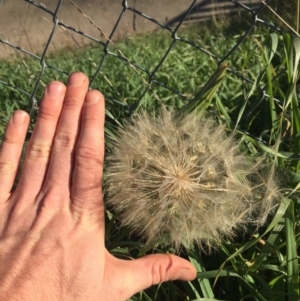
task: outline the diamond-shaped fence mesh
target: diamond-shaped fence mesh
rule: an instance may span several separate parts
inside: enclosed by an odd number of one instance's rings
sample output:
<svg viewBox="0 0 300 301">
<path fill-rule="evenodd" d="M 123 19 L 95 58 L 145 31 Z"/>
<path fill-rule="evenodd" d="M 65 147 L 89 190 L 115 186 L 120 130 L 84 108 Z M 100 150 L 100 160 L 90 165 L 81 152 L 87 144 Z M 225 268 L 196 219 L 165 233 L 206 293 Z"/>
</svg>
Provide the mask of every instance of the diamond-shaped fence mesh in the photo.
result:
<svg viewBox="0 0 300 301">
<path fill-rule="evenodd" d="M 35 29 L 29 33 L 13 27 L 8 32 L 3 33 L 0 22 L 0 53 L 3 60 L 14 56 L 19 58 L 19 64 L 17 70 L 15 65 L 11 64 L 11 73 L 19 73 L 29 84 L 24 86 L 22 81 L 12 80 L 0 70 L 0 90 L 15 91 L 18 97 L 27 100 L 29 105 L 25 108 L 33 114 L 38 105 L 42 90 L 49 79 L 68 76 L 70 72 L 80 69 L 80 62 L 74 63 L 74 69 L 65 70 L 63 65 L 56 64 L 51 55 L 59 48 L 55 36 L 63 34 L 68 36 L 76 45 L 63 54 L 72 56 L 72 51 L 76 50 L 80 44 L 92 44 L 99 60 L 89 60 L 89 66 L 83 66 L 83 71 L 88 70 L 90 81 L 90 86 L 103 91 L 107 100 L 132 112 L 147 96 L 159 100 L 162 94 L 171 97 L 177 97 L 184 102 L 189 101 L 194 96 L 187 92 L 188 88 L 181 90 L 169 80 L 164 80 L 164 74 L 177 76 L 178 69 L 164 69 L 165 62 L 171 59 L 177 45 L 183 42 L 186 46 L 186 50 L 205 60 L 213 60 L 216 68 L 225 61 L 236 60 L 235 55 L 239 52 L 240 45 L 247 42 L 247 38 L 253 34 L 254 27 L 260 26 L 270 33 L 281 31 L 273 22 L 262 18 L 275 1 L 246 0 L 200 1 L 185 1 L 181 6 L 186 6 L 170 19 L 162 20 L 141 10 L 145 1 L 114 1 L 108 4 L 112 9 L 119 12 L 111 29 L 103 30 L 99 20 L 83 10 L 80 1 L 52 1 L 49 6 L 29 0 L 8 2 L 4 1 L 0 6 L 0 20 L 8 19 L 7 15 L 1 17 L 1 11 L 5 9 L 5 5 L 12 5 L 9 18 L 14 18 L 14 9 L 21 5 L 24 5 L 24 16 L 28 14 L 28 9 L 34 10 L 34 14 L 40 14 L 40 24 L 33 23 L 29 26 Z M 225 18 L 234 18 L 243 13 L 247 15 L 249 26 L 237 37 L 227 37 L 234 40 L 227 49 L 221 53 L 218 48 L 212 49 L 201 44 L 201 40 L 187 39 L 181 30 L 189 23 L 196 27 L 199 21 L 209 18 L 215 19 L 225 14 Z M 119 38 L 118 30 L 124 26 L 124 19 L 132 16 L 134 30 L 138 30 L 138 21 L 150 24 L 150 29 L 156 29 L 151 35 L 156 36 L 158 28 L 165 33 L 165 44 L 156 46 L 165 49 L 164 54 L 156 60 L 154 65 L 144 64 L 143 53 L 139 53 L 132 45 L 128 44 L 129 51 L 133 52 L 137 51 L 137 56 L 128 57 L 115 41 Z M 119 81 L 127 82 L 129 78 L 123 78 L 122 70 L 129 69 L 132 75 L 130 80 L 136 79 L 134 91 L 130 85 L 128 95 L 121 95 L 118 90 L 118 84 L 106 76 L 107 68 L 111 68 L 115 63 L 120 73 Z M 228 74 L 240 79 L 241 85 L 249 84 L 253 85 L 255 79 L 240 69 L 235 63 L 229 63 Z M 46 24 L 49 31 L 47 36 L 39 42 L 34 34 Z M 76 21 L 79 17 L 85 21 L 85 27 L 93 30 L 83 31 L 76 26 Z M 66 13 L 69 9 L 73 19 L 72 25 L 65 23 L 63 17 Z M 191 77 L 203 66 L 191 65 L 190 70 Z M 264 85 L 259 86 L 262 97 L 269 97 Z M 91 5 L 101 9 L 102 2 L 91 1 Z M 35 52 L 31 46 L 34 41 L 41 51 Z M 6 92 L 7 98 L 2 100 L 9 103 L 12 93 Z M 90 56 L 81 45 L 82 56 Z M 207 74 L 212 74 L 214 70 L 207 70 Z M 32 59 L 30 65 L 27 60 L 28 56 Z M 20 39 L 12 39 L 16 34 Z M 188 73 L 181 76 L 189 77 Z M 212 26 L 212 37 L 214 31 Z"/>
</svg>

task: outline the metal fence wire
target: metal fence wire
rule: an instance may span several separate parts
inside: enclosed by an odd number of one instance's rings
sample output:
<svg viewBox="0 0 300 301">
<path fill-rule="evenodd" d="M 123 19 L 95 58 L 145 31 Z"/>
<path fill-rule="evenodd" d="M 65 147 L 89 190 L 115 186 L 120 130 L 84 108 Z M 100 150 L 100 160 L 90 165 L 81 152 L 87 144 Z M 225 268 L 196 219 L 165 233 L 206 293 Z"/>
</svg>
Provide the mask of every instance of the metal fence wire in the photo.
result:
<svg viewBox="0 0 300 301">
<path fill-rule="evenodd" d="M 268 10 L 267 6 L 272 4 L 272 0 L 260 1 L 227 0 L 219 1 L 206 0 L 202 1 L 186 1 L 187 5 L 186 10 L 178 13 L 174 18 L 163 23 L 135 8 L 130 1 L 119 0 L 120 13 L 111 32 L 108 35 L 104 33 L 95 20 L 93 20 L 81 10 L 80 5 L 76 5 L 76 1 L 69 1 L 76 9 L 79 14 L 83 15 L 90 24 L 98 30 L 99 36 L 93 36 L 65 23 L 60 17 L 63 0 L 58 0 L 54 10 L 48 9 L 44 4 L 35 2 L 30 0 L 23 1 L 48 14 L 53 23 L 51 32 L 48 38 L 41 55 L 36 54 L 31 51 L 13 43 L 1 34 L 1 27 L 0 30 L 0 43 L 12 49 L 21 57 L 28 56 L 39 62 L 39 69 L 34 78 L 29 79 L 33 81 L 31 90 L 27 90 L 21 86 L 17 86 L 6 78 L 1 78 L 1 71 L 0 74 L 0 87 L 4 87 L 16 90 L 30 101 L 32 113 L 38 106 L 40 97 L 37 92 L 43 85 L 43 78 L 47 70 L 51 70 L 58 73 L 62 73 L 67 76 L 70 72 L 52 64 L 47 59 L 47 55 L 51 44 L 55 36 L 59 30 L 66 30 L 70 33 L 80 35 L 85 39 L 96 44 L 101 58 L 97 64 L 95 70 L 90 77 L 90 86 L 101 90 L 101 87 L 94 87 L 95 79 L 100 75 L 105 77 L 105 72 L 103 75 L 103 67 L 105 62 L 109 57 L 113 57 L 115 61 L 120 60 L 133 69 L 136 74 L 143 74 L 142 79 L 143 89 L 140 89 L 135 102 L 127 108 L 132 112 L 143 99 L 148 91 L 155 94 L 155 86 L 165 89 L 169 93 L 186 101 L 190 101 L 191 97 L 171 87 L 166 83 L 159 80 L 156 75 L 169 55 L 176 43 L 185 43 L 189 45 L 200 55 L 214 60 L 218 66 L 227 60 L 232 55 L 251 33 L 254 27 L 259 24 L 271 31 L 281 31 L 277 26 L 260 18 L 262 11 Z M 114 42 L 117 29 L 121 26 L 122 19 L 129 11 L 135 15 L 155 24 L 164 31 L 169 33 L 170 39 L 170 43 L 157 65 L 153 66 L 150 70 L 141 63 L 131 61 L 116 47 Z M 206 18 L 211 16 L 213 11 L 214 16 L 223 13 L 237 11 L 244 11 L 251 15 L 251 24 L 238 39 L 235 45 L 224 54 L 220 55 L 217 49 L 208 49 L 192 41 L 186 39 L 180 35 L 179 30 L 185 23 L 197 22 L 202 18 Z M 253 84 L 253 79 L 248 78 L 241 72 L 229 66 L 228 72 L 239 78 L 246 83 Z M 106 93 L 105 98 L 121 106 L 129 106 L 123 103 L 113 94 Z M 263 97 L 269 97 L 263 87 L 260 87 Z M 0 13 L 5 4 L 0 1 Z M 36 23 L 31 26 L 39 26 Z"/>
</svg>

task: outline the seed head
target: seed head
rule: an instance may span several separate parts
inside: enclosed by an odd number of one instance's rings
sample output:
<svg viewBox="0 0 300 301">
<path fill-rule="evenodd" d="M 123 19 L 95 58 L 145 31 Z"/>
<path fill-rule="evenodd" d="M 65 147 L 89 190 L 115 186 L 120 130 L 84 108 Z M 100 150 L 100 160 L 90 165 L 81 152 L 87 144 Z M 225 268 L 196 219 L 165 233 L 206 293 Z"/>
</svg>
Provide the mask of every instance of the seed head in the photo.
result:
<svg viewBox="0 0 300 301">
<path fill-rule="evenodd" d="M 147 244 L 152 246 L 158 243 L 173 244 L 177 250 L 182 245 L 188 248 L 195 242 L 202 249 L 209 249 L 219 243 L 225 238 L 231 238 L 240 227 L 247 223 L 253 223 L 258 226 L 262 224 L 273 207 L 278 196 L 278 190 L 272 172 L 262 172 L 261 163 L 254 163 L 248 160 L 247 156 L 239 151 L 238 145 L 233 135 L 227 136 L 223 125 L 218 125 L 209 117 L 198 117 L 195 113 L 179 118 L 173 113 L 163 109 L 159 116 L 150 116 L 145 113 L 138 113 L 125 128 L 120 130 L 113 152 L 107 156 L 107 183 L 108 203 L 120 217 L 123 225 L 130 227 L 134 233 L 141 234 L 146 240 Z"/>
</svg>

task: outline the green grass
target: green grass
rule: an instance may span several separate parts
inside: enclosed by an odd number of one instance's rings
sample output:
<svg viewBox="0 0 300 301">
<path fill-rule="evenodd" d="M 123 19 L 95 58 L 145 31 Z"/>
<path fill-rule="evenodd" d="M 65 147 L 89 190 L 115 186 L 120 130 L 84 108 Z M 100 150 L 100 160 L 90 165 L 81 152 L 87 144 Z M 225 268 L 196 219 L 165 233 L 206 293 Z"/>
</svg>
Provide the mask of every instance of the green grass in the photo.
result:
<svg viewBox="0 0 300 301">
<path fill-rule="evenodd" d="M 0 67 L 0 79 L 31 94 L 35 90 L 36 79 L 43 77 L 35 93 L 36 99 L 40 99 L 44 87 L 47 82 L 54 79 L 66 81 L 68 73 L 76 70 L 80 70 L 91 76 L 95 73 L 104 54 L 103 49 L 92 45 L 76 51 L 62 51 L 53 55 L 45 56 L 46 65 L 65 71 L 65 74 L 46 67 L 41 77 L 41 65 L 38 60 L 25 58 L 9 61 L 2 61 Z M 216 61 L 207 55 L 184 42 L 177 41 L 164 62 L 155 74 L 154 79 L 159 82 L 179 92 L 186 97 L 191 98 L 204 86 L 205 82 L 217 67 Z M 147 87 L 148 73 L 141 70 L 134 69 L 125 61 L 110 55 L 105 60 L 99 73 L 92 85 L 95 88 L 99 89 L 110 98 L 115 99 L 124 104 L 131 104 L 138 100 Z M 149 34 L 136 37 L 130 37 L 116 44 L 118 49 L 111 45 L 108 49 L 117 55 L 121 52 L 128 60 L 141 66 L 149 72 L 153 72 L 161 61 L 172 41 L 170 33 L 158 31 L 153 34 Z M 259 34 L 257 37 L 251 36 L 226 60 L 230 67 L 238 71 L 246 77 L 254 81 L 256 77 L 264 67 L 264 63 L 259 43 L 264 43 L 265 37 Z M 230 36 L 220 35 L 212 37 L 208 31 L 196 28 L 192 31 L 186 28 L 179 29 L 178 37 L 187 39 L 197 44 L 210 52 L 222 57 L 235 45 L 241 35 Z M 28 95 L 0 84 L 2 101 L 0 107 L 2 118 L 9 116 L 12 110 L 19 107 L 29 111 L 32 105 L 28 100 Z M 219 95 L 225 105 L 233 110 L 243 98 L 243 86 L 248 86 L 235 76 L 229 76 L 224 85 L 219 91 Z M 158 97 L 156 98 L 150 90 L 145 95 L 142 101 L 142 106 L 150 109 L 159 104 L 158 98 L 165 104 L 172 106 L 181 107 L 186 99 L 177 96 L 171 92 L 154 83 L 152 87 Z M 108 106 L 111 112 L 120 117 L 120 106 L 112 105 L 109 101 Z"/>
<path fill-rule="evenodd" d="M 256 28 L 226 61 L 231 69 L 235 70 L 255 83 L 247 83 L 229 72 L 207 108 L 220 122 L 225 122 L 229 131 L 236 131 L 243 150 L 253 156 L 264 153 L 270 162 L 276 162 L 279 177 L 286 192 L 284 199 L 266 226 L 260 229 L 247 228 L 233 242 L 226 241 L 212 255 L 200 254 L 196 248 L 190 252 L 182 251 L 181 255 L 194 263 L 198 271 L 198 279 L 189 283 L 173 282 L 154 287 L 133 297 L 133 301 L 144 300 L 172 301 L 189 300 L 249 300 L 299 301 L 299 249 L 300 241 L 299 228 L 300 204 L 297 194 L 288 194 L 293 189 L 298 190 L 299 176 L 300 135 L 299 78 L 300 40 L 289 35 L 270 34 L 261 28 Z M 156 80 L 176 90 L 190 99 L 200 91 L 217 66 L 214 59 L 191 46 L 178 40 L 155 75 Z M 117 99 L 120 103 L 130 105 L 139 99 L 146 87 L 147 73 L 140 70 L 136 71 L 125 61 L 110 55 L 104 62 L 103 67 L 91 86 L 100 90 L 111 99 Z M 120 50 L 128 60 L 142 66 L 150 72 L 156 69 L 170 44 L 171 38 L 169 33 L 157 31 L 153 33 L 134 37 L 129 37 L 117 43 L 117 49 L 110 45 L 110 51 L 118 54 Z M 54 79 L 66 81 L 67 74 L 78 69 L 92 77 L 103 55 L 102 49 L 90 46 L 78 51 L 63 51 L 45 58 L 46 64 L 65 71 L 65 74 L 46 68 L 43 73 L 41 82 L 36 91 L 36 99 L 40 99 L 44 87 L 47 82 Z M 142 256 L 146 251 L 138 237 L 130 236 L 128 229 L 120 229 L 117 217 L 107 210 L 106 223 L 106 246 L 116 257 L 129 258 Z M 40 75 L 41 66 L 38 61 L 30 59 L 2 61 L 0 65 L 0 79 L 31 94 L 35 87 L 35 81 Z M 209 31 L 195 26 L 191 28 L 182 28 L 177 36 L 190 40 L 214 54 L 223 57 L 237 42 L 241 34 L 219 30 L 219 34 L 212 36 Z M 20 91 L 0 84 L 0 132 L 4 131 L 4 126 L 9 116 L 15 109 L 20 108 L 30 111 L 32 107 L 29 97 Z M 162 104 L 180 109 L 186 103 L 185 99 L 154 83 L 143 98 L 138 109 L 153 110 Z M 123 107 L 107 100 L 107 111 L 108 117 L 106 126 L 108 142 L 113 136 L 116 125 L 113 116 L 122 124 L 126 118 L 126 111 Z M 146 252 L 173 252 L 172 248 L 164 247 Z M 270 97 L 262 98 L 262 87 Z M 32 115 L 34 123 L 35 111 Z"/>
</svg>

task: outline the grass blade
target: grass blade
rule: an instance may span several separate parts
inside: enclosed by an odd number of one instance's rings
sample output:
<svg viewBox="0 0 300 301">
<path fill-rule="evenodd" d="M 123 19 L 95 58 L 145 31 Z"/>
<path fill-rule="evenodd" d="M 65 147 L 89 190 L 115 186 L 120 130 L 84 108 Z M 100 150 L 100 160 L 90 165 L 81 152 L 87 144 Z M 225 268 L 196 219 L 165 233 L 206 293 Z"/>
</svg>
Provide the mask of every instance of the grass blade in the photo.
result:
<svg viewBox="0 0 300 301">
<path fill-rule="evenodd" d="M 190 253 L 189 258 L 190 262 L 195 266 L 198 272 L 198 274 L 203 272 L 205 271 L 203 263 L 201 258 L 199 254 L 194 249 L 189 252 Z M 198 281 L 202 292 L 204 297 L 207 298 L 214 298 L 214 294 L 210 283 L 208 279 L 203 278 L 199 279 L 198 277 L 199 280 Z"/>
<path fill-rule="evenodd" d="M 228 67 L 228 64 L 224 63 L 222 63 L 213 74 L 206 83 L 205 85 L 195 97 L 186 105 L 181 109 L 178 111 L 179 115 L 183 114 L 187 114 L 195 110 L 199 114 L 203 113 L 205 109 L 209 106 L 216 92 L 223 81 L 225 77 L 226 71 Z"/>
<path fill-rule="evenodd" d="M 286 257 L 287 265 L 287 285 L 289 297 L 289 301 L 300 301 L 299 280 L 299 266 L 298 259 L 296 241 L 294 228 L 295 222 L 294 202 L 291 202 L 286 212 L 285 218 L 286 236 L 286 247 L 287 253 Z"/>
</svg>

